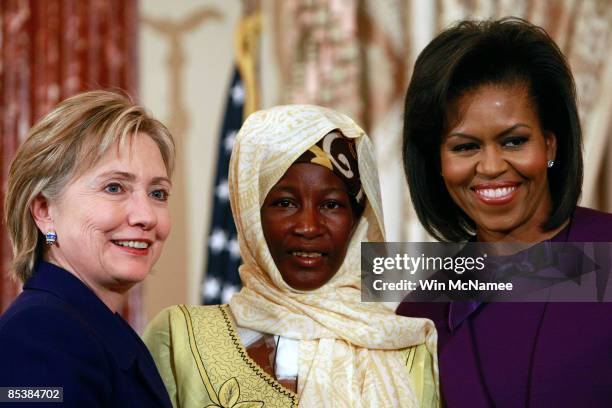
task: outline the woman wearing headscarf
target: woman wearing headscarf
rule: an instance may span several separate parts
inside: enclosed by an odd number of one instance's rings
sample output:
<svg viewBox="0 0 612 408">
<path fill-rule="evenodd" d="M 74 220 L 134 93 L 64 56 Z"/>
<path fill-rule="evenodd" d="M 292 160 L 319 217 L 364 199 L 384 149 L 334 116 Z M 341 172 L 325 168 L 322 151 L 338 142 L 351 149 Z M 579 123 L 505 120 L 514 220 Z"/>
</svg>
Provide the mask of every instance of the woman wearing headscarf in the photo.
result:
<svg viewBox="0 0 612 408">
<path fill-rule="evenodd" d="M 387 407 L 437 406 L 435 345 L 436 335 L 429 320 L 395 316 L 385 305 L 360 302 L 360 242 L 385 240 L 377 172 L 370 140 L 350 118 L 328 109 L 305 105 L 293 105 L 256 112 L 247 119 L 236 139 L 230 163 L 230 196 L 243 262 L 240 273 L 244 288 L 225 306 L 177 306 L 164 310 L 152 321 L 145 334 L 145 341 L 153 354 L 175 407 L 221 406 L 310 407 Z"/>
<path fill-rule="evenodd" d="M 129 289 L 146 278 L 160 255 L 171 226 L 168 202 L 175 151 L 173 138 L 165 126 L 125 96 L 105 91 L 92 91 L 74 96 L 62 102 L 33 126 L 10 166 L 5 204 L 5 220 L 13 248 L 12 274 L 24 283 L 23 291 L 0 317 L 0 387 L 10 387 L 8 397 L 21 404 L 28 396 L 38 407 L 43 397 L 51 406 L 60 401 L 64 407 L 167 407 L 171 404 L 151 355 L 135 331 L 124 321 L 119 312 Z M 47 387 L 62 387 L 62 393 Z"/>
<path fill-rule="evenodd" d="M 543 29 L 515 17 L 495 21 L 463 21 L 439 34 L 418 57 L 407 94 L 404 137 L 404 164 L 416 213 L 426 229 L 439 240 L 458 243 L 468 241 L 489 244 L 519 243 L 559 248 L 573 242 L 612 242 L 612 215 L 577 206 L 582 184 L 582 142 L 573 76 L 563 54 Z M 401 303 L 398 314 L 430 318 L 436 325 L 439 337 L 440 380 L 442 397 L 448 407 L 584 406 L 607 407 L 612 399 L 612 308 L 609 303 L 598 303 L 594 296 L 591 302 L 486 302 L 477 300 L 436 303 Z M 575 292 L 585 287 L 587 280 L 571 274 L 579 268 L 570 258 L 560 258 L 561 266 L 539 276 L 524 252 L 516 254 L 532 282 L 540 283 L 552 277 L 571 284 Z M 499 257 L 502 264 L 498 271 L 512 266 L 513 257 Z M 553 299 L 554 287 L 540 291 Z"/>
</svg>

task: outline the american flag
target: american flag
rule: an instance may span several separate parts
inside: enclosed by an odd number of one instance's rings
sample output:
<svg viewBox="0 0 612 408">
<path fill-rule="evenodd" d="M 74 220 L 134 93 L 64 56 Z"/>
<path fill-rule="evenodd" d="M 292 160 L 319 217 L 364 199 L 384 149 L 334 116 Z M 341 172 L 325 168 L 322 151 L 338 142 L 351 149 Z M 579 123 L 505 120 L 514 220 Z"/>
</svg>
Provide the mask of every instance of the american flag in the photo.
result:
<svg viewBox="0 0 612 408">
<path fill-rule="evenodd" d="M 220 138 L 214 190 L 212 220 L 207 241 L 208 254 L 204 281 L 202 285 L 202 303 L 208 304 L 228 303 L 231 297 L 241 286 L 238 269 L 241 262 L 236 228 L 232 217 L 229 199 L 228 174 L 230 157 L 235 138 L 242 123 L 245 97 L 245 90 L 238 69 L 235 68 L 228 96 Z"/>
</svg>

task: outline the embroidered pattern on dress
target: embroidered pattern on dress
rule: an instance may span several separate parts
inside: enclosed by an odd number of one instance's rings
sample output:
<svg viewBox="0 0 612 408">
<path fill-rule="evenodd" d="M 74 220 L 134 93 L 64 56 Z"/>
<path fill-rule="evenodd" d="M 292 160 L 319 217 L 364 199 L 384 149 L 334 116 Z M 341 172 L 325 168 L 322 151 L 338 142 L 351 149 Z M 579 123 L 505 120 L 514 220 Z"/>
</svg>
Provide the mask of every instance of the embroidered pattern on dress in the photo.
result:
<svg viewBox="0 0 612 408">
<path fill-rule="evenodd" d="M 241 343 L 232 322 L 227 305 L 207 306 L 190 306 L 180 305 L 179 308 L 184 317 L 188 333 L 190 350 L 205 389 L 211 403 L 201 408 L 254 408 L 297 407 L 297 395 L 287 390 L 250 360 Z M 271 387 L 267 392 L 261 388 L 262 384 L 256 382 L 263 381 Z M 245 383 L 249 392 L 244 396 Z M 255 400 L 253 396 L 262 397 Z M 221 384 L 217 389 L 215 384 Z M 247 400 L 240 401 L 242 397 Z"/>
</svg>

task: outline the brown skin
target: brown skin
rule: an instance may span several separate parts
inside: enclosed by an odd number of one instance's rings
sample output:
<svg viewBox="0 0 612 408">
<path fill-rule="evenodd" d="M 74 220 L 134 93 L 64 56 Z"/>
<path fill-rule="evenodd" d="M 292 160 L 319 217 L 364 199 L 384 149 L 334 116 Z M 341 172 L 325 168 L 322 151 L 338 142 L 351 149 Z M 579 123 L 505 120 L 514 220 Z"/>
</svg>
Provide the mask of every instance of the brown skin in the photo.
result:
<svg viewBox="0 0 612 408">
<path fill-rule="evenodd" d="M 555 235 L 562 227 L 553 231 L 544 231 L 541 226 L 548 216 L 551 208 L 551 198 L 548 183 L 547 161 L 556 158 L 556 135 L 542 129 L 535 106 L 529 97 L 527 87 L 521 84 L 507 85 L 493 85 L 487 84 L 465 93 L 450 104 L 447 114 L 449 126 L 441 145 L 441 172 L 450 195 L 456 204 L 475 222 L 479 241 L 492 242 L 502 241 L 539 242 Z"/>
<path fill-rule="evenodd" d="M 356 223 L 346 186 L 342 180 L 331 171 L 323 166 L 306 163 L 300 163 L 292 165 L 268 194 L 261 209 L 261 218 L 264 235 L 273 259 L 285 282 L 295 289 L 308 291 L 319 288 L 325 284 L 335 275 L 345 258 L 353 228 Z"/>
<path fill-rule="evenodd" d="M 252 360 L 269 375 L 277 380 L 277 382 L 287 389 L 293 392 L 297 392 L 297 379 L 285 379 L 281 380 L 276 378 L 273 366 L 272 366 L 276 352 L 274 347 L 269 346 L 270 342 L 272 345 L 274 342 L 273 336 L 269 335 L 266 335 L 247 348 L 247 353 Z"/>
</svg>

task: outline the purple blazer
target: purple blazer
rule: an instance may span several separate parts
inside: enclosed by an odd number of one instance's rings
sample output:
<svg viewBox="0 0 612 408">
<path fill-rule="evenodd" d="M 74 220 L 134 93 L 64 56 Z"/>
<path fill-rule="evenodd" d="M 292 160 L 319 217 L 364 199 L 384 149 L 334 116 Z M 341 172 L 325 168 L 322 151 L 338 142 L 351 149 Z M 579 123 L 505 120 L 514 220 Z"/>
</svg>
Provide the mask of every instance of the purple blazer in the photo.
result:
<svg viewBox="0 0 612 408">
<path fill-rule="evenodd" d="M 404 302 L 396 309 L 399 315 L 430 318 L 438 330 L 438 353 L 442 399 L 447 407 L 612 407 L 612 303 L 496 303 L 478 304 L 473 302 L 419 303 Z M 569 225 L 551 241 L 582 242 L 612 242 L 612 215 L 577 206 Z"/>
</svg>

